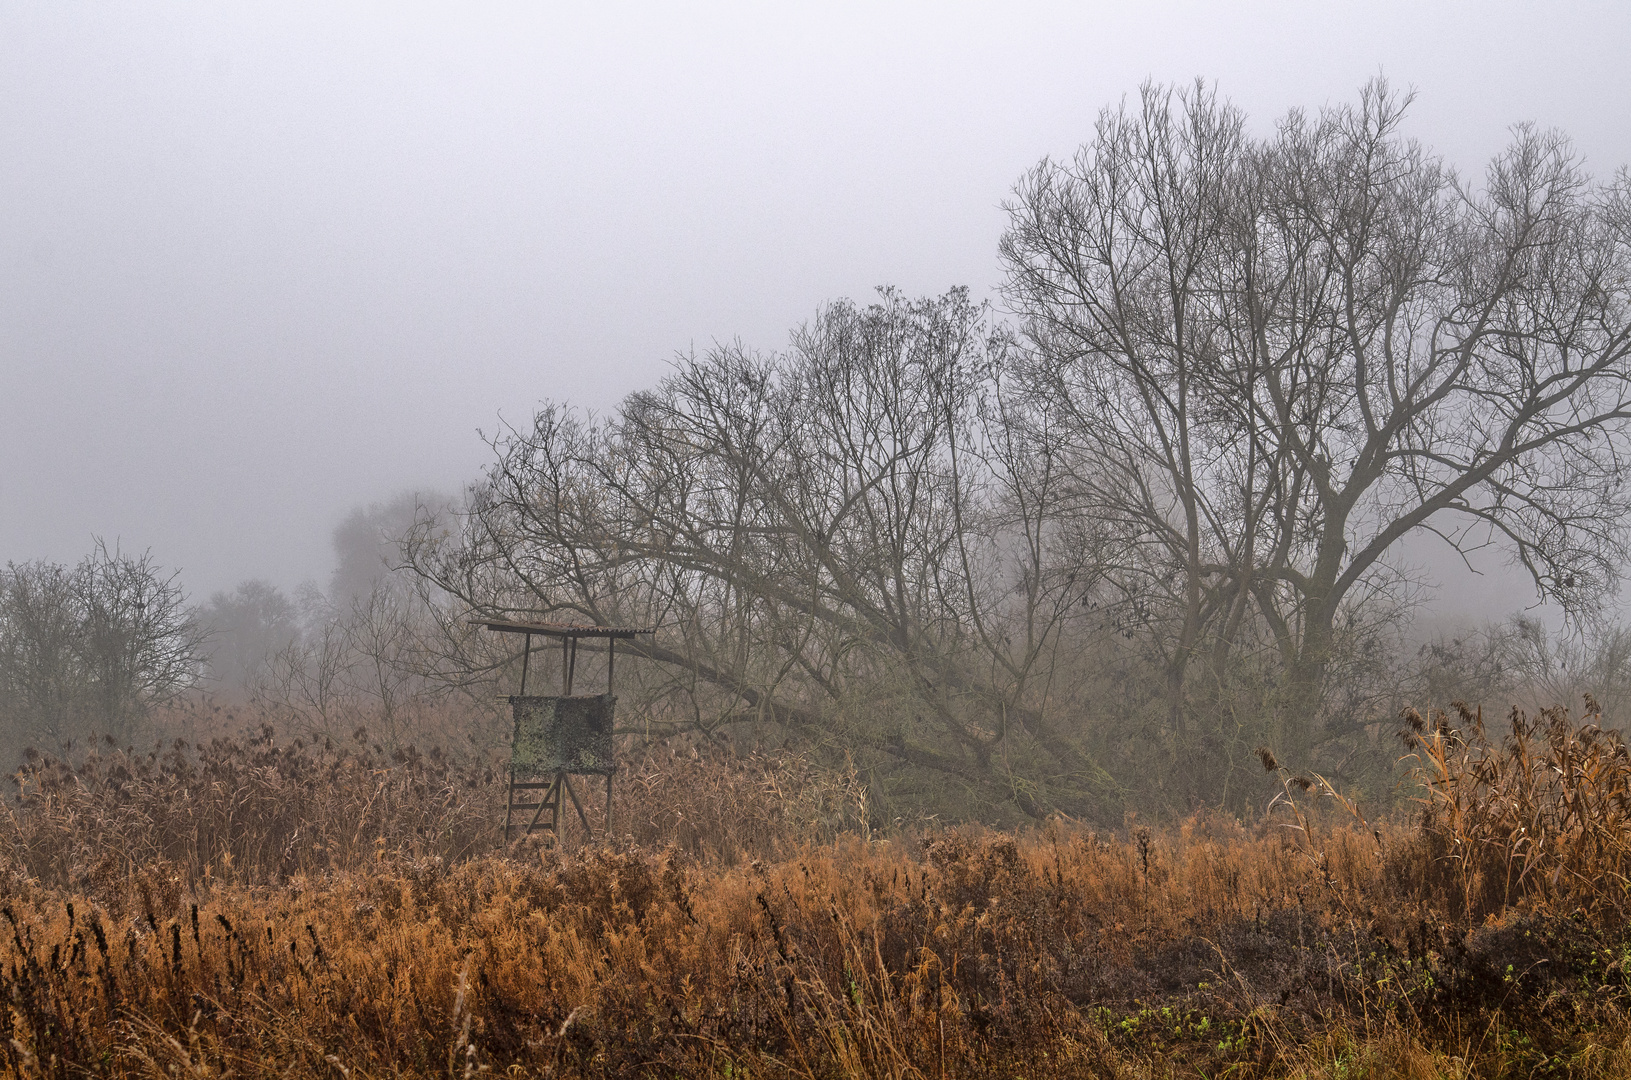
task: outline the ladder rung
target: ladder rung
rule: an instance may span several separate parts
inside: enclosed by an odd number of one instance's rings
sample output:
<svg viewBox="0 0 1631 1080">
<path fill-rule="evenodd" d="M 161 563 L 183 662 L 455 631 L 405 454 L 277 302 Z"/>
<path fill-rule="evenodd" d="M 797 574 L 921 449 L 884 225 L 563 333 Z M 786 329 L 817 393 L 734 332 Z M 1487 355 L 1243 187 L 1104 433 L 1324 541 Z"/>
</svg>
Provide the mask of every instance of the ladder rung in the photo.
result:
<svg viewBox="0 0 1631 1080">
<path fill-rule="evenodd" d="M 511 790 L 524 789 L 542 789 L 554 786 L 554 781 L 548 782 L 514 782 L 510 784 Z"/>
<path fill-rule="evenodd" d="M 552 802 L 546 802 L 544 803 L 510 803 L 510 809 L 515 810 L 529 810 L 541 808 L 548 809 L 554 807 L 556 804 Z"/>
</svg>

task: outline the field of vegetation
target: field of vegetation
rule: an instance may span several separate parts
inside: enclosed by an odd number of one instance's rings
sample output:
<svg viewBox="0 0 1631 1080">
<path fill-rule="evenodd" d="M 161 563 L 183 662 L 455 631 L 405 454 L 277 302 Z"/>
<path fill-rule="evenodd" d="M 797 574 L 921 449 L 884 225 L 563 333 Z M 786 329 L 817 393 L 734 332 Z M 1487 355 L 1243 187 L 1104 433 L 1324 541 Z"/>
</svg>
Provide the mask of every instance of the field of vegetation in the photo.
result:
<svg viewBox="0 0 1631 1080">
<path fill-rule="evenodd" d="M 1631 942 L 1627 936 L 1631 759 L 1589 707 L 1578 722 L 1560 709 L 1488 725 L 1476 710 L 1406 717 L 1400 734 L 1414 810 L 1370 822 L 1318 776 L 1295 776 L 1264 753 L 1265 813 L 1252 823 L 1204 813 L 1166 826 L 1094 829 L 1061 817 L 1017 833 L 919 824 L 880 834 L 868 827 L 862 788 L 792 755 L 742 756 L 677 742 L 647 748 L 624 763 L 612 841 L 498 844 L 499 777 L 432 752 L 376 753 L 362 732 L 349 745 L 284 743 L 274 731 L 145 753 L 104 748 L 74 763 L 34 757 L 7 803 L 0 1048 L 15 1075 L 548 1076 L 1622 1076 L 1631 1071 Z"/>
</svg>

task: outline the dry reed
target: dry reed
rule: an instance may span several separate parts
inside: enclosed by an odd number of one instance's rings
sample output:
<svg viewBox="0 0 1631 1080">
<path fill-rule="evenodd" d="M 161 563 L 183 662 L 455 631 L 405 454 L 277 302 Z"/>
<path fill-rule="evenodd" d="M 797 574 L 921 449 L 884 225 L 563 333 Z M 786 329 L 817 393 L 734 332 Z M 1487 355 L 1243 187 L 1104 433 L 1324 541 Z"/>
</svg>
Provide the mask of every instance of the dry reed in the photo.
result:
<svg viewBox="0 0 1631 1080">
<path fill-rule="evenodd" d="M 12 816 L 13 850 L 0 926 L 0 1050 L 16 1075 L 334 1075 L 762 1076 L 766 1077 L 1624 1075 L 1631 1070 L 1630 953 L 1618 902 L 1593 893 L 1618 887 L 1617 741 L 1557 714 L 1519 724 L 1503 749 L 1481 741 L 1472 712 L 1462 734 L 1441 717 L 1411 733 L 1426 812 L 1420 824 L 1363 824 L 1316 778 L 1283 777 L 1273 818 L 1249 826 L 1221 815 L 1105 833 L 1058 821 L 1020 836 L 961 828 L 874 839 L 855 823 L 857 791 L 843 779 L 684 751 L 631 762 L 630 828 L 680 827 L 667 797 L 700 790 L 685 847 L 628 840 L 575 848 L 519 846 L 506 853 L 419 832 L 476 823 L 495 784 L 425 756 L 384 763 L 358 751 L 245 743 L 182 782 L 180 766 L 107 754 L 90 772 L 40 766 Z M 67 849 L 67 876 L 50 861 L 41 816 L 72 814 L 74 826 L 151 853 L 104 864 Z M 375 785 L 262 805 L 209 794 L 209 783 L 331 785 L 303 756 Z M 271 826 L 238 834 L 220 822 L 256 806 L 315 836 L 358 835 L 354 844 L 285 859 Z M 826 786 L 760 831 L 725 815 L 761 808 L 805 782 Z M 384 786 L 414 824 L 397 827 L 362 813 L 363 793 Z M 202 799 L 190 826 L 168 826 L 150 814 L 157 798 Z M 1528 806 L 1520 833 L 1501 806 Z M 1457 840 L 1486 852 L 1475 861 L 1457 853 Z M 302 814 L 335 815 L 326 833 Z"/>
</svg>

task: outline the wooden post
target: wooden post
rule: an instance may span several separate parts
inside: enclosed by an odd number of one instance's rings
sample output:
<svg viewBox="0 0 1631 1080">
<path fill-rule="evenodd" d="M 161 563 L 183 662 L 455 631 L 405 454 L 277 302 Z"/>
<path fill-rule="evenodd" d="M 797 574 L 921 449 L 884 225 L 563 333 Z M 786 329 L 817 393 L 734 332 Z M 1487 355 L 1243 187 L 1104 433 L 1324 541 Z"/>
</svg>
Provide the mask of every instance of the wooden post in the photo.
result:
<svg viewBox="0 0 1631 1080">
<path fill-rule="evenodd" d="M 523 670 L 521 676 L 520 696 L 525 697 L 528 671 L 528 666 L 530 659 L 530 646 L 532 634 L 528 633 L 524 637 L 525 642 L 523 658 Z"/>
<path fill-rule="evenodd" d="M 512 766 L 508 773 L 508 778 L 506 802 L 506 812 L 504 820 L 503 833 L 504 843 L 507 845 L 509 839 L 511 818 L 513 810 L 515 787 L 514 771 Z"/>
<path fill-rule="evenodd" d="M 604 835 L 607 843 L 612 842 L 613 802 L 613 773 L 609 771 L 606 775 L 606 810 L 604 826 Z M 608 665 L 607 694 L 612 697 L 615 692 L 614 674 L 615 670 L 615 637 L 608 637 Z M 612 766 L 615 770 L 615 761 Z"/>
<path fill-rule="evenodd" d="M 565 793 L 570 798 L 582 825 L 587 842 L 593 840 L 592 831 L 588 822 L 586 813 L 570 781 L 570 775 L 563 772 L 561 776 Z"/>
</svg>

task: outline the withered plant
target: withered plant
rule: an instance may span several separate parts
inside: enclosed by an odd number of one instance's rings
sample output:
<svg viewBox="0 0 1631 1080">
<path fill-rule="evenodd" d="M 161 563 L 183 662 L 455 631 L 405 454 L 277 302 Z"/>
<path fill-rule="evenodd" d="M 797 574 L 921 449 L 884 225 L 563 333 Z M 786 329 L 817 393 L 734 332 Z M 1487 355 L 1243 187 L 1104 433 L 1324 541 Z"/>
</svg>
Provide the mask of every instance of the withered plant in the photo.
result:
<svg viewBox="0 0 1631 1080">
<path fill-rule="evenodd" d="M 1617 890 L 1618 739 L 1557 712 L 1516 725 L 1507 746 L 1489 745 L 1473 712 L 1411 732 L 1426 816 L 1366 825 L 1323 779 L 1264 778 L 1269 815 L 1251 824 L 1219 813 L 1100 831 L 1061 818 L 1018 835 L 973 828 L 872 832 L 854 777 L 821 775 L 795 758 L 731 758 L 717 747 L 675 743 L 625 761 L 622 823 L 593 843 L 442 846 L 373 815 L 383 800 L 425 827 L 472 829 L 497 781 L 416 755 L 383 761 L 366 748 L 281 746 L 269 735 L 203 752 L 105 753 L 75 768 L 40 761 L 24 772 L 25 797 L 6 814 L 13 858 L 0 911 L 0 1058 L 14 1075 L 545 1076 L 892 1077 L 1560 1075 L 1614 1077 L 1631 1071 L 1631 951 L 1617 904 L 1598 894 Z M 343 841 L 321 858 L 301 847 L 308 835 Z M 1529 799 L 1522 822 L 1500 808 Z"/>
<path fill-rule="evenodd" d="M 1492 738 L 1480 710 L 1456 701 L 1451 714 L 1435 710 L 1429 720 L 1413 709 L 1405 713 L 1408 726 L 1402 733 L 1421 789 L 1420 855 L 1407 868 L 1425 892 L 1438 898 L 1452 915 L 1473 924 L 1519 903 L 1562 914 L 1579 909 L 1597 922 L 1621 928 L 1631 910 L 1631 797 L 1631 756 L 1619 732 L 1604 728 L 1598 703 L 1587 695 L 1585 723 L 1575 724 L 1564 706 L 1553 706 L 1532 716 L 1515 707 L 1504 737 Z"/>
</svg>

